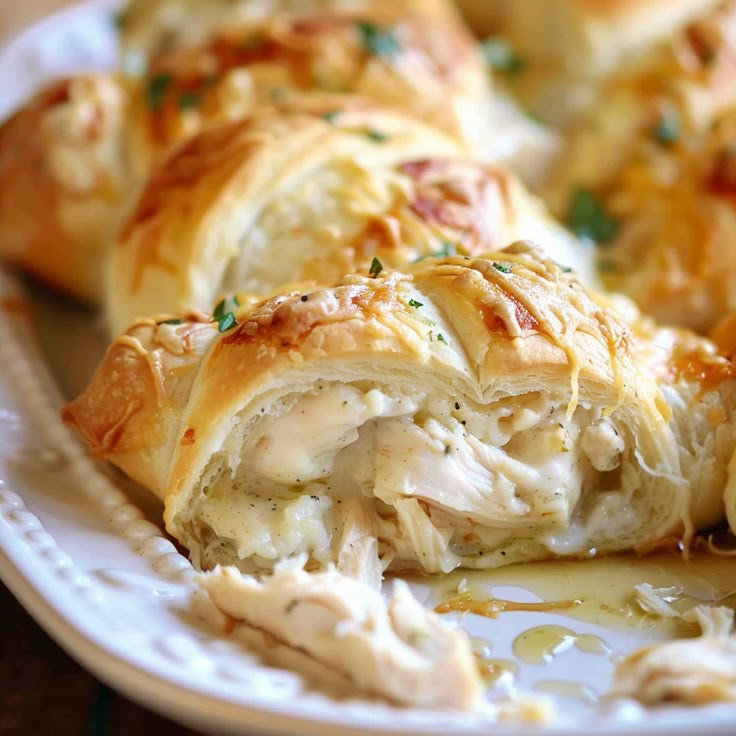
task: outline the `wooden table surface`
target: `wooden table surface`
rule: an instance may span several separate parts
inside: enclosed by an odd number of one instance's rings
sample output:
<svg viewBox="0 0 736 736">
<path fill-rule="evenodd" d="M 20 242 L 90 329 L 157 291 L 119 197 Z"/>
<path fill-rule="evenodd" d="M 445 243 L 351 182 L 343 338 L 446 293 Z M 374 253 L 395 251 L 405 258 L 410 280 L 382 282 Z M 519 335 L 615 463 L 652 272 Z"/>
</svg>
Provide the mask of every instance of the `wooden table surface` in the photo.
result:
<svg viewBox="0 0 736 736">
<path fill-rule="evenodd" d="M 28 736 L 133 736 L 149 734 L 160 736 L 196 736 L 195 732 L 185 729 L 134 704 L 102 684 L 78 665 L 55 644 L 25 611 L 4 586 L 0 585 L 0 727 L 1 736 L 19 735 Z M 25 25 L 69 4 L 72 0 L 0 0 L 0 39 L 7 38 Z"/>
<path fill-rule="evenodd" d="M 24 26 L 45 15 L 72 4 L 73 0 L 0 0 L 0 38 L 5 38 Z"/>
</svg>

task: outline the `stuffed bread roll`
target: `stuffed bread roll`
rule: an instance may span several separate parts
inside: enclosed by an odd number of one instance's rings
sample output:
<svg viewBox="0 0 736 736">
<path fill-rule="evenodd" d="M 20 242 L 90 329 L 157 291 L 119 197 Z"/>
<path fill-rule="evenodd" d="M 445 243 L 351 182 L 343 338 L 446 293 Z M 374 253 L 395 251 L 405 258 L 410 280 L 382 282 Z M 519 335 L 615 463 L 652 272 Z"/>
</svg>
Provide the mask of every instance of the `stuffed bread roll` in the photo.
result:
<svg viewBox="0 0 736 736">
<path fill-rule="evenodd" d="M 706 377 L 645 347 L 616 311 L 593 300 L 574 277 L 521 243 L 483 258 L 425 259 L 403 272 L 373 269 L 371 275 L 350 275 L 331 287 L 308 287 L 239 308 L 222 302 L 212 318 L 141 319 L 113 344 L 87 391 L 64 409 L 65 420 L 76 427 L 98 457 L 112 461 L 164 499 L 166 527 L 204 568 L 226 562 L 247 571 L 271 568 L 276 560 L 307 553 L 311 570 L 335 563 L 342 572 L 367 580 L 380 579 L 381 569 L 446 572 L 460 566 L 480 568 L 558 556 L 585 556 L 648 546 L 672 535 L 684 536 L 722 519 L 726 467 L 735 444 L 733 365 L 715 355 L 698 356 L 704 365 L 719 364 Z"/>
<path fill-rule="evenodd" d="M 139 79 L 114 74 L 78 77 L 53 86 L 0 128 L 0 254 L 73 294 L 94 302 L 101 298 L 101 264 L 110 241 L 154 167 L 176 146 L 207 127 L 248 117 L 258 105 L 286 100 L 298 92 L 318 90 L 353 92 L 429 120 L 466 145 L 486 142 L 505 156 L 517 149 L 515 126 L 505 125 L 503 143 L 492 135 L 492 98 L 487 71 L 473 39 L 448 5 L 440 1 L 409 6 L 379 1 L 324 5 L 319 15 L 312 6 L 287 2 L 289 10 L 207 41 L 203 47 L 191 48 L 157 60 Z"/>
<path fill-rule="evenodd" d="M 590 282 L 594 272 L 589 251 L 552 220 L 509 171 L 463 161 L 461 149 L 451 139 L 411 118 L 354 99 L 322 96 L 304 98 L 287 113 L 284 109 L 262 109 L 247 121 L 211 130 L 180 148 L 152 178 L 111 253 L 107 294 L 108 319 L 115 335 L 135 318 L 164 310 L 208 309 L 221 292 L 248 291 L 267 293 L 288 282 L 306 279 L 330 282 L 351 271 L 366 270 L 375 256 L 387 266 L 399 266 L 435 253 L 476 254 L 526 236 L 549 243 L 551 257 L 579 269 Z"/>
<path fill-rule="evenodd" d="M 19 265 L 40 279 L 87 302 L 97 302 L 100 297 L 102 249 L 115 235 L 123 217 L 132 203 L 149 165 L 147 148 L 136 143 L 135 126 L 129 128 L 130 89 L 114 76 L 100 74 L 82 76 L 54 84 L 0 127 L 0 257 Z"/>
<path fill-rule="evenodd" d="M 656 166 L 656 151 L 673 146 L 685 148 L 693 137 L 708 131 L 725 111 L 736 105 L 736 1 L 726 0 L 683 28 L 670 38 L 655 46 L 635 63 L 624 67 L 601 88 L 597 105 L 570 130 L 557 167 L 553 171 L 546 189 L 547 198 L 556 213 L 563 215 L 568 212 L 573 195 L 581 188 L 604 192 L 613 187 L 627 165 L 640 159 L 653 160 L 652 171 L 658 171 L 662 183 L 668 179 L 667 165 Z M 678 177 L 674 175 L 668 178 L 674 183 Z"/>
<path fill-rule="evenodd" d="M 623 68 L 636 66 L 650 48 L 713 8 L 719 0 L 572 0 L 549 0 L 541 3 L 536 0 L 458 0 L 458 4 L 475 32 L 487 40 L 485 46 L 489 61 L 503 82 L 508 83 L 534 112 L 553 123 L 568 122 L 597 101 L 607 107 L 607 97 L 598 97 L 599 87 L 610 76 Z"/>
<path fill-rule="evenodd" d="M 402 110 L 431 123 L 461 141 L 478 161 L 508 162 L 529 181 L 541 182 L 559 146 L 555 134 L 531 120 L 510 98 L 497 99 L 492 95 L 488 68 L 476 43 L 450 3 L 443 1 L 396 3 L 389 0 L 321 1 L 308 3 L 281 0 L 263 3 L 232 3 L 218 22 L 223 24 L 228 14 L 249 16 L 250 21 L 233 22 L 210 34 L 204 22 L 202 44 L 195 48 L 174 35 L 173 46 L 183 45 L 184 49 L 153 60 L 148 69 L 145 84 L 156 91 L 160 112 L 154 119 L 153 135 L 165 140 L 190 135 L 204 119 L 241 117 L 256 104 L 286 97 L 292 91 L 318 89 L 330 92 L 350 92 Z M 188 18 L 186 28 L 197 26 L 193 20 L 211 12 L 210 3 L 173 3 L 180 18 Z M 167 6 L 155 7 L 154 14 L 164 13 Z M 273 12 L 265 16 L 266 5 Z"/>
<path fill-rule="evenodd" d="M 126 54 L 133 54 L 146 60 L 152 60 L 178 50 L 200 46 L 223 32 L 263 25 L 275 17 L 294 16 L 318 16 L 335 13 L 357 16 L 378 12 L 395 15 L 398 3 L 387 0 L 158 0 L 154 3 L 144 0 L 129 0 L 118 17 L 123 49 Z M 404 0 L 399 7 L 405 15 L 423 15 L 440 24 L 458 22 L 458 15 L 453 3 L 442 0 Z"/>
<path fill-rule="evenodd" d="M 244 117 L 256 104 L 282 99 L 295 91 L 319 90 L 359 95 L 404 111 L 430 122 L 475 150 L 483 146 L 493 125 L 493 102 L 489 76 L 475 41 L 452 9 L 442 0 L 407 5 L 383 0 L 364 1 L 356 3 L 316 3 L 321 9 L 288 2 L 284 10 L 255 23 L 222 31 L 199 46 L 185 49 L 152 61 L 142 84 L 155 91 L 156 115 L 152 117 L 152 135 L 167 140 L 181 136 L 189 137 L 204 119 Z"/>
<path fill-rule="evenodd" d="M 604 91 L 605 106 L 599 106 L 572 131 L 567 148 L 544 196 L 551 207 L 579 236 L 599 243 L 599 271 L 607 288 L 627 293 L 648 313 L 663 321 L 706 332 L 735 306 L 736 260 L 730 245 L 736 229 L 733 201 L 735 189 L 732 150 L 736 134 L 736 1 L 723 3 L 609 82 Z"/>
<path fill-rule="evenodd" d="M 736 252 L 732 246 L 736 237 L 736 113 L 731 109 L 709 131 L 666 142 L 650 141 L 616 175 L 597 188 L 578 191 L 574 197 L 571 226 L 583 236 L 586 228 L 603 239 L 598 250 L 598 262 L 601 278 L 608 288 L 628 294 L 644 311 L 663 322 L 685 326 L 706 334 L 723 317 L 736 309 Z"/>
</svg>

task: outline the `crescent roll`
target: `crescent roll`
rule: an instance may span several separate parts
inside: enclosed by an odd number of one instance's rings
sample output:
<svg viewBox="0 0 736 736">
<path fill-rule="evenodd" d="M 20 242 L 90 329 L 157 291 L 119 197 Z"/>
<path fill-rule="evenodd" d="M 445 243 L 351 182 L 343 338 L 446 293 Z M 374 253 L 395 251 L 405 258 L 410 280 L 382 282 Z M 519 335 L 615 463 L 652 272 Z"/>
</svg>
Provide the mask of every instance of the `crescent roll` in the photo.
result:
<svg viewBox="0 0 736 736">
<path fill-rule="evenodd" d="M 547 189 L 548 200 L 556 213 L 565 214 L 575 192 L 582 187 L 604 191 L 630 161 L 651 155 L 652 150 L 681 143 L 708 130 L 726 110 L 736 105 L 736 1 L 728 0 L 719 3 L 708 13 L 695 20 L 610 79 L 602 88 L 598 104 L 571 129 L 558 166 L 552 173 Z"/>
<path fill-rule="evenodd" d="M 507 170 L 465 162 L 456 143 L 435 130 L 402 115 L 363 102 L 332 97 L 312 97 L 290 109 L 263 109 L 247 121 L 208 131 L 180 148 L 152 178 L 111 253 L 107 294 L 108 321 L 116 335 L 137 317 L 166 310 L 208 309 L 220 292 L 247 291 L 269 293 L 283 284 L 308 278 L 327 283 L 351 271 L 367 270 L 374 256 L 387 266 L 399 266 L 435 253 L 477 254 L 520 238 L 535 238 L 549 243 L 551 256 L 594 277 L 589 251 L 544 213 L 544 209 Z"/>
<path fill-rule="evenodd" d="M 702 339 L 676 337 L 668 348 L 649 344 L 612 308 L 591 298 L 575 278 L 522 242 L 481 259 L 462 257 L 423 260 L 400 272 L 373 267 L 369 275 L 351 275 L 328 287 L 308 286 L 255 303 L 222 300 L 213 318 L 195 314 L 139 320 L 114 342 L 85 393 L 64 408 L 64 419 L 78 430 L 96 456 L 116 464 L 164 500 L 166 526 L 202 567 L 233 563 L 244 571 L 271 569 L 276 560 L 306 554 L 312 571 L 335 563 L 340 571 L 363 580 L 380 579 L 381 569 L 446 572 L 459 566 L 481 568 L 550 557 L 576 557 L 647 547 L 676 534 L 688 540 L 693 531 L 722 519 L 726 469 L 736 443 L 736 385 L 734 367 Z"/>
<path fill-rule="evenodd" d="M 736 308 L 736 259 L 731 244 L 736 228 L 732 151 L 736 133 L 736 2 L 721 4 L 710 15 L 687 27 L 676 39 L 653 54 L 647 63 L 613 79 L 605 93 L 607 105 L 573 132 L 569 148 L 550 185 L 547 201 L 578 235 L 598 241 L 600 271 L 607 288 L 623 291 L 635 299 L 642 309 L 660 320 L 707 332 L 723 315 Z"/>
<path fill-rule="evenodd" d="M 615 226 L 615 234 L 598 248 L 598 262 L 602 280 L 608 288 L 627 293 L 645 311 L 663 322 L 682 325 L 706 334 L 726 315 L 736 310 L 736 252 L 733 247 L 736 236 L 736 158 L 733 153 L 736 142 L 736 114 L 731 110 L 705 133 L 666 145 L 654 143 L 646 147 L 643 155 L 633 158 L 600 192 L 588 190 L 587 198 L 596 197 L 606 215 Z"/>
<path fill-rule="evenodd" d="M 34 272 L 51 283 L 92 302 L 101 300 L 101 262 L 107 247 L 152 170 L 177 146 L 207 128 L 246 118 L 261 104 L 283 103 L 299 92 L 323 90 L 360 95 L 430 121 L 465 145 L 486 151 L 488 157 L 510 157 L 524 145 L 516 131 L 527 128 L 508 123 L 503 126 L 503 140 L 491 133 L 493 100 L 486 67 L 474 40 L 450 5 L 441 1 L 409 5 L 377 1 L 356 3 L 268 3 L 270 9 L 283 5 L 284 11 L 209 39 L 203 46 L 180 50 L 154 60 L 138 79 L 114 74 L 70 79 L 47 90 L 0 128 L 0 187 L 2 191 L 0 255 Z"/>
<path fill-rule="evenodd" d="M 148 167 L 146 148 L 134 144 L 135 136 L 129 125 L 130 96 L 127 86 L 109 75 L 86 75 L 56 83 L 0 127 L 0 256 L 21 266 L 39 278 L 88 302 L 99 302 L 102 277 L 102 246 L 112 240 L 137 191 L 135 183 L 141 180 Z"/>
<path fill-rule="evenodd" d="M 398 4 L 390 0 L 158 0 L 153 3 L 148 0 L 130 0 L 117 18 L 124 52 L 146 59 L 154 59 L 184 48 L 192 48 L 206 43 L 223 31 L 259 26 L 277 16 L 318 16 L 336 12 L 358 17 L 377 12 L 395 14 Z M 403 0 L 400 11 L 408 15 L 423 15 L 438 23 L 457 22 L 458 16 L 453 4 L 445 0 Z"/>
<path fill-rule="evenodd" d="M 598 89 L 603 81 L 618 70 L 632 66 L 655 44 L 677 32 L 687 23 L 707 13 L 720 0 L 544 0 L 512 0 L 456 0 L 475 32 L 486 39 L 486 50 L 491 65 L 535 113 L 554 123 L 565 123 L 596 102 Z M 599 99 L 606 105 L 606 97 Z"/>
</svg>

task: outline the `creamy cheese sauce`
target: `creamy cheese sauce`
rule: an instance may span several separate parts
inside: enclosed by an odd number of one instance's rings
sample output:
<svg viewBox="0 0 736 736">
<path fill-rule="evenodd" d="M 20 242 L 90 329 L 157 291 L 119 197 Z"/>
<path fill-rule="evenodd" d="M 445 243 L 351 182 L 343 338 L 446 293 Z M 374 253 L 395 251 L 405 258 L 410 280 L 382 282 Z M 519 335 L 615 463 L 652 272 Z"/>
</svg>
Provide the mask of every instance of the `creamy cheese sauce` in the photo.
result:
<svg viewBox="0 0 736 736">
<path fill-rule="evenodd" d="M 532 540 L 554 540 L 555 534 L 570 527 L 584 489 L 597 487 L 601 477 L 594 467 L 615 468 L 625 444 L 612 425 L 581 404 L 569 420 L 565 405 L 557 406 L 541 393 L 498 401 L 492 408 L 467 406 L 446 397 L 408 396 L 386 389 L 370 389 L 344 384 L 326 384 L 305 395 L 286 396 L 264 408 L 248 431 L 248 441 L 241 449 L 231 448 L 228 471 L 215 475 L 197 512 L 200 521 L 220 539 L 230 540 L 238 558 L 256 557 L 271 560 L 306 552 L 321 564 L 333 559 L 338 525 L 329 509 L 347 497 L 365 498 L 387 563 L 393 558 L 429 572 L 448 572 L 520 534 Z"/>
<path fill-rule="evenodd" d="M 210 490 L 209 502 L 200 506 L 199 513 L 200 520 L 216 531 L 219 536 L 234 542 L 238 557 L 244 559 L 255 557 L 271 561 L 306 553 L 319 562 L 326 564 L 330 560 L 331 540 L 334 531 L 332 523 L 332 500 L 325 495 L 305 494 L 286 497 L 258 495 L 239 490 L 239 485 L 224 479 Z"/>
</svg>

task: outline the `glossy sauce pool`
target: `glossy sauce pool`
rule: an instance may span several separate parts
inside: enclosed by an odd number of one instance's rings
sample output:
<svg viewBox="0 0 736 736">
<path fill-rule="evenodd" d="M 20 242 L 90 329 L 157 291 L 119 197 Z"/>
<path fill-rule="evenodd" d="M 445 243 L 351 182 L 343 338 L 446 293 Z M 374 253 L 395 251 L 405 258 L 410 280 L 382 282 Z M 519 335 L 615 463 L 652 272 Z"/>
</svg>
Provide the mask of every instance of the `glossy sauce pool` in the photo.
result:
<svg viewBox="0 0 736 736">
<path fill-rule="evenodd" d="M 487 571 L 458 571 L 437 579 L 416 579 L 418 585 L 429 589 L 425 601 L 449 620 L 458 620 L 471 634 L 477 665 L 484 680 L 491 689 L 522 684 L 542 694 L 587 703 L 595 702 L 606 690 L 593 688 L 589 683 L 610 680 L 616 663 L 626 654 L 653 641 L 697 636 L 700 629 L 676 616 L 702 603 L 736 607 L 736 557 L 725 557 L 697 550 L 689 561 L 672 552 L 639 557 L 626 555 L 583 561 L 557 561 L 523 564 Z M 675 616 L 663 617 L 646 612 L 637 601 L 636 586 L 643 583 L 666 590 L 663 594 Z M 491 620 L 498 620 L 500 637 L 495 637 Z"/>
</svg>

